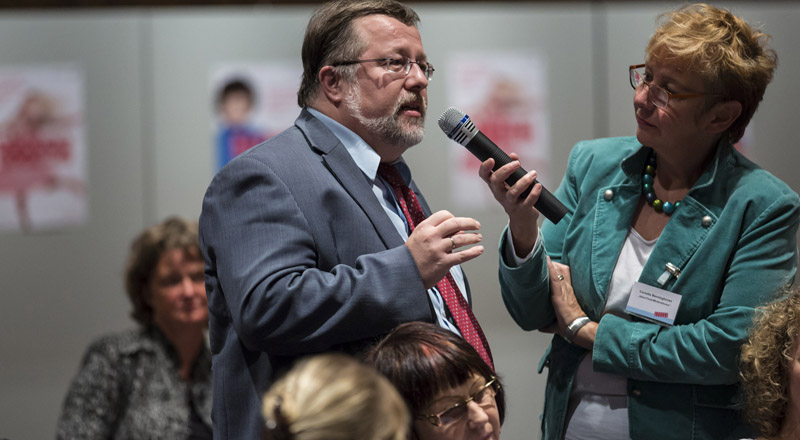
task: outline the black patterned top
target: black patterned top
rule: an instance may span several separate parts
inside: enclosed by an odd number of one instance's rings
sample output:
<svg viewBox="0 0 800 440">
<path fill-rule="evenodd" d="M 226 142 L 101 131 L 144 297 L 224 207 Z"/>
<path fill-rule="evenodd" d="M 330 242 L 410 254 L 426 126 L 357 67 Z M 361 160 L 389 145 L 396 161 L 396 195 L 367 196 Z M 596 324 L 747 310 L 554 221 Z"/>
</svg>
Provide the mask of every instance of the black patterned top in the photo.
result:
<svg viewBox="0 0 800 440">
<path fill-rule="evenodd" d="M 203 348 L 193 368 L 191 384 L 186 382 L 179 375 L 180 364 L 177 353 L 160 330 L 153 327 L 104 336 L 91 344 L 84 356 L 80 370 L 71 383 L 56 430 L 56 439 L 181 439 L 210 437 L 212 393 L 211 378 L 211 356 L 207 347 Z"/>
</svg>

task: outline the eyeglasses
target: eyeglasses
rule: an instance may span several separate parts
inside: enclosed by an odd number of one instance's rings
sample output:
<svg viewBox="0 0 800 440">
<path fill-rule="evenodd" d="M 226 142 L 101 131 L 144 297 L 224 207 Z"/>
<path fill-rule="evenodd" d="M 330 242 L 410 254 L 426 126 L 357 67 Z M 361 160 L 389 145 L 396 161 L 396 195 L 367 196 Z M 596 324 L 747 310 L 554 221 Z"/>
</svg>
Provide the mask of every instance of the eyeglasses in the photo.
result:
<svg viewBox="0 0 800 440">
<path fill-rule="evenodd" d="M 631 65 L 629 68 L 629 77 L 631 86 L 636 90 L 640 86 L 644 84 L 648 87 L 648 98 L 657 108 L 665 109 L 672 98 L 688 98 L 704 96 L 716 96 L 715 94 L 703 93 L 676 94 L 668 91 L 657 85 L 653 84 L 644 78 L 648 75 L 645 71 L 645 63 L 638 65 Z"/>
<path fill-rule="evenodd" d="M 495 405 L 494 397 L 500 388 L 499 384 L 495 385 L 497 379 L 493 377 L 476 392 L 467 398 L 464 402 L 456 404 L 443 411 L 436 414 L 421 415 L 416 418 L 428 420 L 433 426 L 447 426 L 460 420 L 467 414 L 468 410 L 467 406 L 469 402 L 473 401 L 481 407 L 486 408 Z"/>
<path fill-rule="evenodd" d="M 403 72 L 405 75 L 409 74 L 412 64 L 417 64 L 423 72 L 429 82 L 432 78 L 435 70 L 432 64 L 431 64 L 426 61 L 414 61 L 407 57 L 388 57 L 383 58 L 360 60 L 342 61 L 330 64 L 335 67 L 370 62 L 376 62 L 383 67 L 390 73 L 398 73 Z"/>
</svg>

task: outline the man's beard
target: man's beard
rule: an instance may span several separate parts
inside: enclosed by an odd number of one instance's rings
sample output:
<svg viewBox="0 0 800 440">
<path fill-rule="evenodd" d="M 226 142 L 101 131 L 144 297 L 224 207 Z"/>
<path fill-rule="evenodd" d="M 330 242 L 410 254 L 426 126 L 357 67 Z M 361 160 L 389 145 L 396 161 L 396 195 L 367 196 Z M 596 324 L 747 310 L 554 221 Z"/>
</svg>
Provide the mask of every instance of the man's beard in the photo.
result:
<svg viewBox="0 0 800 440">
<path fill-rule="evenodd" d="M 410 92 L 404 89 L 391 114 L 385 116 L 370 118 L 363 115 L 361 107 L 361 93 L 360 86 L 354 82 L 345 96 L 344 103 L 346 107 L 350 112 L 362 125 L 388 143 L 397 147 L 408 148 L 421 142 L 424 135 L 424 121 L 426 110 L 426 101 L 421 95 Z M 422 117 L 416 118 L 405 118 L 409 121 L 403 125 L 399 120 L 401 108 L 410 103 L 417 103 Z"/>
</svg>

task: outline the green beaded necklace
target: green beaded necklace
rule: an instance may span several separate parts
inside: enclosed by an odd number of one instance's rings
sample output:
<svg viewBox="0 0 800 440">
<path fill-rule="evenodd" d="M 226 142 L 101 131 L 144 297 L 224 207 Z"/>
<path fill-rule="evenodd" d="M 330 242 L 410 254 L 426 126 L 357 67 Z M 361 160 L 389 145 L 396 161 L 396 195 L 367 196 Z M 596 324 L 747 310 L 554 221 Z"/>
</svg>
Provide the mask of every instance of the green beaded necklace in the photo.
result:
<svg viewBox="0 0 800 440">
<path fill-rule="evenodd" d="M 642 178 L 643 185 L 642 186 L 646 201 L 656 212 L 665 214 L 670 217 L 674 211 L 680 204 L 680 200 L 673 203 L 671 202 L 665 202 L 657 198 L 653 189 L 654 179 L 656 172 L 656 160 L 655 153 L 651 152 L 647 159 Z"/>
</svg>

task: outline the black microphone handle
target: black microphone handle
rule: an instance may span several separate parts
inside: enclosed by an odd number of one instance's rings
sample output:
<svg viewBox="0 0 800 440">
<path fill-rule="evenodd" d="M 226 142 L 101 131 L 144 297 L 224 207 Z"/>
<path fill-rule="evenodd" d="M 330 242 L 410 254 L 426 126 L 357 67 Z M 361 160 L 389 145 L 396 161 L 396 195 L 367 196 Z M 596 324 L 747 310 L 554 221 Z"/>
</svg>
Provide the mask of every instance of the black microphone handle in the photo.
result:
<svg viewBox="0 0 800 440">
<path fill-rule="evenodd" d="M 465 147 L 482 162 L 490 158 L 495 159 L 494 171 L 513 161 L 508 155 L 481 132 L 479 130 L 474 137 L 470 140 Z M 534 206 L 538 211 L 554 224 L 557 224 L 568 211 L 566 207 L 549 191 L 543 187 L 538 199 Z M 506 183 L 513 185 L 528 172 L 521 167 L 507 178 Z M 519 197 L 523 198 L 527 197 L 533 187 L 539 181 L 535 180 Z"/>
</svg>

